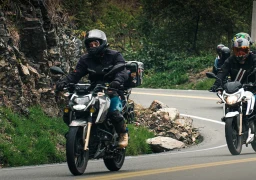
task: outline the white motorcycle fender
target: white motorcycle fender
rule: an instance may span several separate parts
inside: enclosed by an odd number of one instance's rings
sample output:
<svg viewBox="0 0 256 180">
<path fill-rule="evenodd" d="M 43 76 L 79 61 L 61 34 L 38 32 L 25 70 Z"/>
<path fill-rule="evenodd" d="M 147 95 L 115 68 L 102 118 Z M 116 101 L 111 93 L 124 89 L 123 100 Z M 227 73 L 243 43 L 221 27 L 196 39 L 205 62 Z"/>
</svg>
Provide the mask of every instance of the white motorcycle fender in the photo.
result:
<svg viewBox="0 0 256 180">
<path fill-rule="evenodd" d="M 225 116 L 225 118 L 235 117 L 235 116 L 239 115 L 239 112 L 237 111 L 233 112 L 228 112 Z"/>
<path fill-rule="evenodd" d="M 74 120 L 68 125 L 71 126 L 75 127 L 78 126 L 82 126 L 83 127 L 87 125 L 87 122 L 84 120 L 80 121 L 82 120 Z"/>
</svg>

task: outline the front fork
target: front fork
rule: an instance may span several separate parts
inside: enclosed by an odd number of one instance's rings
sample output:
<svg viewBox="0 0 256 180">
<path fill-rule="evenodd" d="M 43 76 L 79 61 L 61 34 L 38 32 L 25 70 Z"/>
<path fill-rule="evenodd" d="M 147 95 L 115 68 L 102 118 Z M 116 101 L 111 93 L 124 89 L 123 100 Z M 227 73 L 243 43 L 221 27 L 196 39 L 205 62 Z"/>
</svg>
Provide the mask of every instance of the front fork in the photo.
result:
<svg viewBox="0 0 256 180">
<path fill-rule="evenodd" d="M 239 135 L 242 135 L 242 113 L 240 111 L 239 118 Z"/>
<path fill-rule="evenodd" d="M 90 137 L 90 133 L 92 125 L 92 113 L 90 113 L 90 117 L 88 121 L 87 132 L 85 140 L 85 143 L 84 150 L 88 150 L 89 149 L 88 146 Z"/>
<path fill-rule="evenodd" d="M 243 135 L 242 134 L 242 121 L 243 123 L 242 119 L 243 121 L 242 107 L 242 101 L 239 109 L 239 120 L 238 121 L 240 122 L 237 122 L 239 127 L 239 136 Z"/>
</svg>

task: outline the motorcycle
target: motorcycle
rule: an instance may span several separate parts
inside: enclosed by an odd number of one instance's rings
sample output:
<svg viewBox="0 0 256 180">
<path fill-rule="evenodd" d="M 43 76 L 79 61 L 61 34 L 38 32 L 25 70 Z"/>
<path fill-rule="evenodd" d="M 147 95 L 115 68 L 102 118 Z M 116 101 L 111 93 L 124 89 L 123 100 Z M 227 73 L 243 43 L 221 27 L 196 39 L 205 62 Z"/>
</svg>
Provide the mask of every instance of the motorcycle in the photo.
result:
<svg viewBox="0 0 256 180">
<path fill-rule="evenodd" d="M 255 99 L 255 89 L 256 85 L 254 81 L 254 83 L 248 82 L 248 77 L 255 74 L 256 70 L 255 70 L 247 76 L 247 80 L 245 84 L 241 84 L 239 81 L 228 82 L 223 85 L 222 81 L 213 73 L 207 72 L 206 74 L 208 78 L 214 78 L 220 81 L 221 87 L 217 91 L 217 95 L 221 100 L 224 105 L 223 107 L 224 115 L 221 120 L 225 123 L 225 136 L 227 145 L 229 150 L 232 155 L 239 155 L 242 150 L 242 145 L 245 144 L 247 148 L 250 143 L 254 151 L 256 151 L 255 124 L 256 116 L 254 111 Z"/>
<path fill-rule="evenodd" d="M 115 90 L 117 89 L 110 88 L 105 84 L 97 84 L 93 89 L 90 84 L 75 84 L 71 83 L 67 85 L 65 96 L 69 98 L 68 106 L 64 110 L 64 115 L 66 114 L 68 118 L 69 129 L 66 142 L 66 154 L 67 162 L 70 172 L 74 175 L 82 175 L 86 169 L 88 161 L 91 159 L 98 159 L 103 158 L 104 165 L 111 171 L 119 171 L 124 164 L 126 148 L 122 149 L 118 148 L 118 144 L 119 138 L 112 123 L 109 120 L 107 115 L 110 104 L 110 99 L 106 92 L 110 90 Z M 131 109 L 128 103 L 130 92 L 131 94 L 131 89 L 124 95 L 126 102 L 123 111 L 130 116 L 134 112 L 126 112 Z M 51 67 L 50 70 L 53 74 L 59 74 L 66 75 L 59 67 Z M 123 66 L 114 66 L 106 75 L 110 75 Z"/>
</svg>

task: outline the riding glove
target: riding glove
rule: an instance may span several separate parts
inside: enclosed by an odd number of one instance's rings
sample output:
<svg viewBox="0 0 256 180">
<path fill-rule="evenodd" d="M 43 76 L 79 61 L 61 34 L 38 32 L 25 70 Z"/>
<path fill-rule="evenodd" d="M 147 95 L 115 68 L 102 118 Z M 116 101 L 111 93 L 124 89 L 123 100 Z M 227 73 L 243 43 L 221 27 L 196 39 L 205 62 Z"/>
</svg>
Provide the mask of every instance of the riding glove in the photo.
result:
<svg viewBox="0 0 256 180">
<path fill-rule="evenodd" d="M 62 91 L 67 84 L 65 81 L 59 81 L 61 82 L 57 82 L 56 87 L 57 92 L 58 91 Z"/>
<path fill-rule="evenodd" d="M 214 85 L 208 90 L 211 92 L 217 92 L 218 87 Z"/>
<path fill-rule="evenodd" d="M 119 83 L 121 82 L 116 81 L 112 81 L 109 86 L 112 88 L 119 89 L 121 84 Z"/>
</svg>

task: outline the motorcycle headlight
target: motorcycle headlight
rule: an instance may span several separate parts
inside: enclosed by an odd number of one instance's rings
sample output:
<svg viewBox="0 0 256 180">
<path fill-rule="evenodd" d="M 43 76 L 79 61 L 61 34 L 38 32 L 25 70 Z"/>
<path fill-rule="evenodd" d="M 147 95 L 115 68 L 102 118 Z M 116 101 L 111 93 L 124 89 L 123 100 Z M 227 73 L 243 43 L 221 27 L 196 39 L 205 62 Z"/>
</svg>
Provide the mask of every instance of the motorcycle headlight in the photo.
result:
<svg viewBox="0 0 256 180">
<path fill-rule="evenodd" d="M 225 100 L 227 104 L 232 105 L 237 103 L 241 95 L 241 93 L 237 93 L 239 94 L 229 95 L 224 95 L 224 100 Z"/>
<path fill-rule="evenodd" d="M 87 96 L 83 97 L 78 97 L 74 98 L 74 102 L 79 105 L 83 105 L 87 104 L 90 100 L 91 99 Z"/>
</svg>

